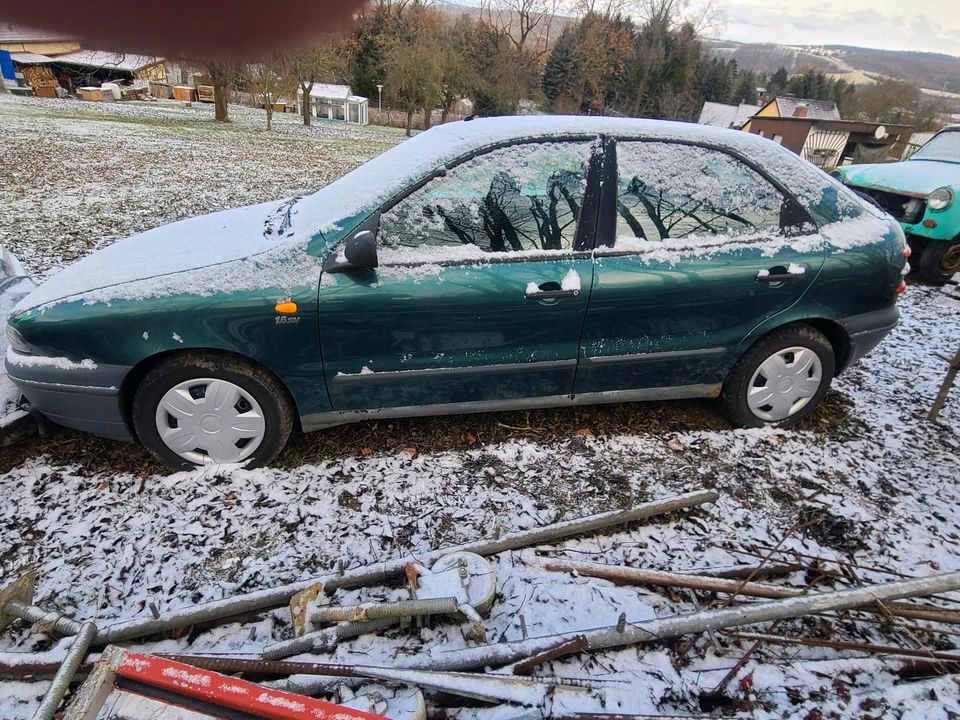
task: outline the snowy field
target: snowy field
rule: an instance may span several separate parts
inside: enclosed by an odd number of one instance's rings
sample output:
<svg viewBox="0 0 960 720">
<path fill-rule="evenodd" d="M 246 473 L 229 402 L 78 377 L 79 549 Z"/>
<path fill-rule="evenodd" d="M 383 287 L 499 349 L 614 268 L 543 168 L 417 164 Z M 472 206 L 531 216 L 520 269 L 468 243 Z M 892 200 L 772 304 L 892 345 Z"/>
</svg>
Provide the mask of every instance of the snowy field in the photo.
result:
<svg viewBox="0 0 960 720">
<path fill-rule="evenodd" d="M 682 572 L 757 563 L 759 555 L 808 567 L 775 582 L 800 588 L 813 581 L 822 590 L 960 569 L 960 390 L 951 396 L 937 425 L 924 420 L 946 368 L 934 353 L 952 355 L 960 345 L 959 302 L 932 288 L 911 287 L 901 301 L 902 323 L 873 354 L 838 380 L 823 406 L 796 431 L 731 430 L 704 401 L 359 424 L 299 438 L 270 470 L 165 474 L 140 449 L 65 432 L 0 451 L 0 573 L 5 584 L 33 565 L 41 574 L 37 597 L 46 607 L 106 624 L 149 614 L 148 602 L 163 610 L 322 574 L 342 560 L 346 568 L 702 488 L 718 490 L 718 503 L 638 525 L 494 558 L 501 588 L 487 624 L 489 640 L 519 640 L 521 614 L 530 636 L 615 624 L 622 611 L 631 622 L 696 610 L 691 593 L 624 586 L 535 569 L 536 554 Z M 377 131 L 289 127 L 268 137 L 254 112 L 238 109 L 235 127 L 214 127 L 205 108 L 4 102 L 0 104 L 0 235 L 37 275 L 120 235 L 186 215 L 315 188 L 396 140 Z M 726 685 L 727 702 L 711 712 L 761 718 L 955 718 L 960 716 L 960 676 L 907 677 L 905 660 L 850 651 L 763 644 Z M 541 675 L 614 682 L 634 699 L 633 714 L 698 716 L 712 711 L 698 699 L 716 686 L 753 643 L 716 633 L 573 657 L 543 665 Z M 960 627 L 848 613 L 749 628 L 755 631 L 960 653 Z M 139 646 L 153 651 L 251 654 L 289 635 L 288 613 L 278 610 L 251 624 L 232 625 Z M 458 626 L 441 623 L 419 630 L 364 637 L 314 659 L 384 665 L 427 647 L 450 649 L 468 646 Z M 29 718 L 48 682 L 0 682 L 2 718 Z M 67 647 L 19 625 L 0 634 L 0 652 L 60 657 Z M 397 595 L 395 587 L 338 593 L 342 603 Z M 939 606 L 956 606 L 960 593 L 938 599 Z"/>
<path fill-rule="evenodd" d="M 242 106 L 230 106 L 233 123 L 225 126 L 214 121 L 212 105 L 198 104 L 187 108 L 178 103 L 83 103 L 73 100 L 18 99 L 0 94 L 0 204 L 4 220 L 0 225 L 0 243 L 21 257 L 27 269 L 38 278 L 104 244 L 133 233 L 198 214 L 286 197 L 319 188 L 400 140 L 394 129 L 372 129 L 320 121 L 307 129 L 296 114 L 274 114 L 275 131 L 265 131 L 263 112 Z"/>
</svg>

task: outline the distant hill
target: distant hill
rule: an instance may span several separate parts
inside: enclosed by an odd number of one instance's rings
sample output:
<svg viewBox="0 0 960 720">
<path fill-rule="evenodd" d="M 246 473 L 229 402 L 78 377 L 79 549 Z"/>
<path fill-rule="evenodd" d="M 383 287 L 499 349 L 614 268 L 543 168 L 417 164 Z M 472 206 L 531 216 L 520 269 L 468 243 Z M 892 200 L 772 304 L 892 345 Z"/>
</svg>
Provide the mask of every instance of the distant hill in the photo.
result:
<svg viewBox="0 0 960 720">
<path fill-rule="evenodd" d="M 772 44 L 747 44 L 709 39 L 705 44 L 710 52 L 716 56 L 735 59 L 740 66 L 770 74 L 782 66 L 792 73 L 811 68 L 827 73 L 838 75 L 858 84 L 866 84 L 884 76 L 897 78 L 923 88 L 960 93 L 960 58 L 944 54 L 920 52 L 879 50 L 840 45 L 812 46 L 788 46 Z"/>
</svg>

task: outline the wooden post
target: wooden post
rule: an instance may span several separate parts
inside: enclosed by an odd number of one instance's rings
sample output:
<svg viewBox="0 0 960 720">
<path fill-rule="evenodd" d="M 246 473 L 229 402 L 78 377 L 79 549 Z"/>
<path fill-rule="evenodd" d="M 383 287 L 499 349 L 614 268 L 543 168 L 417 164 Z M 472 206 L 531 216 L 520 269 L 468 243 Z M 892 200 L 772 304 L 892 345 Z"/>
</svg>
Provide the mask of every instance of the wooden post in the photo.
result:
<svg viewBox="0 0 960 720">
<path fill-rule="evenodd" d="M 949 364 L 949 369 L 939 390 L 938 394 L 928 415 L 928 418 L 931 422 L 936 421 L 942 408 L 945 403 L 947 395 L 953 384 L 957 375 L 960 370 L 960 348 L 951 361 L 949 358 L 944 358 Z"/>
</svg>

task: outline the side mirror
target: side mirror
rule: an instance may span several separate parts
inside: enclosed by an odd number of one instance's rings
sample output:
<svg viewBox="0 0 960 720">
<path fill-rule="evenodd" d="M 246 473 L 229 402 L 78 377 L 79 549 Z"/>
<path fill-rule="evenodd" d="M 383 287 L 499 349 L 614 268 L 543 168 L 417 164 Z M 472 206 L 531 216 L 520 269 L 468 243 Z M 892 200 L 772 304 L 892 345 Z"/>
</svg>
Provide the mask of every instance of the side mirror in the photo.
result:
<svg viewBox="0 0 960 720">
<path fill-rule="evenodd" d="M 795 236 L 803 234 L 813 223 L 812 219 L 809 213 L 798 201 L 791 197 L 787 197 L 782 201 L 780 212 L 780 228 L 782 233 L 787 236 Z"/>
<path fill-rule="evenodd" d="M 379 218 L 374 217 L 362 224 L 344 243 L 333 250 L 327 257 L 324 263 L 323 270 L 332 273 L 356 270 L 371 270 L 378 267 L 378 258 L 375 231 Z"/>
</svg>

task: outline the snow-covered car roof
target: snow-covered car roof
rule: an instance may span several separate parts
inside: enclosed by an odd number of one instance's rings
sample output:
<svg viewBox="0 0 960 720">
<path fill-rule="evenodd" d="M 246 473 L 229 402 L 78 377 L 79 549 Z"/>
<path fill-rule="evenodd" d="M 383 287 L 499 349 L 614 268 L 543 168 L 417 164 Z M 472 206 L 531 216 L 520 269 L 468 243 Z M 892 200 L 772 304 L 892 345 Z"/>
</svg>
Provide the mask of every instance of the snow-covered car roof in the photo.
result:
<svg viewBox="0 0 960 720">
<path fill-rule="evenodd" d="M 767 170 L 809 206 L 820 202 L 823 190 L 831 181 L 822 171 L 770 140 L 743 131 L 670 121 L 623 118 L 576 116 L 514 116 L 460 121 L 437 126 L 398 145 L 298 203 L 295 224 L 298 230 L 309 228 L 328 235 L 327 240 L 339 238 L 338 231 L 348 231 L 358 216 L 367 215 L 412 184 L 461 157 L 488 147 L 530 138 L 563 138 L 602 135 L 704 143 L 731 150 L 748 158 Z"/>
<path fill-rule="evenodd" d="M 795 195 L 825 225 L 839 218 L 839 198 L 844 197 L 849 207 L 872 210 L 831 177 L 774 142 L 740 131 L 677 122 L 599 117 L 521 116 L 449 123 L 414 136 L 312 194 L 298 199 L 244 207 L 183 220 L 123 239 L 75 263 L 44 283 L 14 308 L 14 312 L 81 296 L 86 302 L 141 298 L 175 294 L 196 294 L 271 286 L 287 288 L 315 281 L 320 269 L 316 261 L 361 221 L 403 191 L 465 155 L 528 138 L 556 140 L 599 136 L 638 137 L 655 141 L 695 142 L 733 150 L 764 168 Z M 825 191 L 832 187 L 834 191 L 829 199 Z"/>
</svg>

